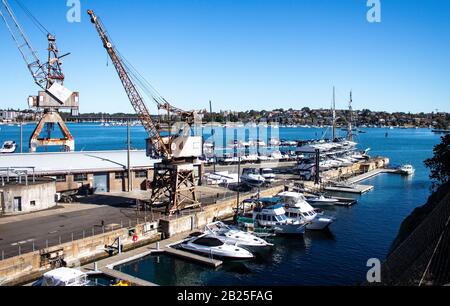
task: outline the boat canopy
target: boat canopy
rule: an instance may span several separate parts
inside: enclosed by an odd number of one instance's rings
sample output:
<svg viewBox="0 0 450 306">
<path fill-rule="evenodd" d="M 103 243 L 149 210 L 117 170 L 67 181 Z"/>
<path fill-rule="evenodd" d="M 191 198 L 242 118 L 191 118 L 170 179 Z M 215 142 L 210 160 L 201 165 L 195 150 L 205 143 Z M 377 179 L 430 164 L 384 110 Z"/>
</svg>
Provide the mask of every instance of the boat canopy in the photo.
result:
<svg viewBox="0 0 450 306">
<path fill-rule="evenodd" d="M 69 286 L 73 284 L 80 283 L 84 283 L 87 278 L 87 274 L 79 270 L 67 268 L 60 268 L 55 270 L 45 273 L 43 277 L 43 286 Z"/>
</svg>

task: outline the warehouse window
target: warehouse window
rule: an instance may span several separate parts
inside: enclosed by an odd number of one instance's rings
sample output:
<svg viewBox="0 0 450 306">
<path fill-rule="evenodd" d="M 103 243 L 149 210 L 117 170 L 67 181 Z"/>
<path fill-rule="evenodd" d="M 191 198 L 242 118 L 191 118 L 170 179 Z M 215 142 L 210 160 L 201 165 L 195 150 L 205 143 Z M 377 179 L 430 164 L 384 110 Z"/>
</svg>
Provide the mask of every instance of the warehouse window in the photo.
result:
<svg viewBox="0 0 450 306">
<path fill-rule="evenodd" d="M 56 182 L 66 182 L 66 175 L 59 175 L 57 176 L 56 177 Z"/>
<path fill-rule="evenodd" d="M 76 182 L 80 182 L 87 181 L 87 174 L 77 174 L 75 175 L 74 176 L 74 181 Z"/>
<path fill-rule="evenodd" d="M 135 178 L 147 178 L 147 171 L 136 171 L 135 174 Z"/>
<path fill-rule="evenodd" d="M 30 206 L 34 207 L 35 205 L 36 207 L 36 201 L 30 201 Z"/>
<path fill-rule="evenodd" d="M 128 173 L 126 172 L 116 172 L 115 175 L 115 179 L 118 180 L 126 178 L 128 178 Z"/>
</svg>

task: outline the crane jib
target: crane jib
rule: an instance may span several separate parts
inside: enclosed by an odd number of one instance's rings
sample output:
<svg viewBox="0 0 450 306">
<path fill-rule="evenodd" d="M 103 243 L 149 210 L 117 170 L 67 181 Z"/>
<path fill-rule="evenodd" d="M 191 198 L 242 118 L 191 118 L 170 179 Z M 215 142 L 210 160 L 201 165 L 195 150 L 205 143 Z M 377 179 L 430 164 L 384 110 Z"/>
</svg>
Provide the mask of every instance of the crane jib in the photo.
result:
<svg viewBox="0 0 450 306">
<path fill-rule="evenodd" d="M 166 159 L 170 159 L 171 157 L 170 147 L 165 144 L 158 130 L 152 120 L 149 112 L 145 104 L 143 99 L 132 81 L 125 68 L 115 49 L 111 43 L 102 24 L 92 10 L 87 10 L 91 18 L 91 21 L 95 26 L 105 48 L 110 57 L 112 62 L 115 67 L 123 86 L 132 105 L 139 118 L 149 135 L 152 143 L 159 151 L 160 155 Z"/>
</svg>

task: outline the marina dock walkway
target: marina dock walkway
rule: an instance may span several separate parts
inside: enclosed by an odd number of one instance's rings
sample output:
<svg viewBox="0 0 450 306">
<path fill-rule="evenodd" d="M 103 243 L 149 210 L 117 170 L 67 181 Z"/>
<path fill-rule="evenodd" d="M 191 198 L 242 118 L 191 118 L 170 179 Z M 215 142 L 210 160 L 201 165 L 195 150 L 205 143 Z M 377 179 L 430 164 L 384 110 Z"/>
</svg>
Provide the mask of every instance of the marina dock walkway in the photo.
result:
<svg viewBox="0 0 450 306">
<path fill-rule="evenodd" d="M 368 185 L 358 184 L 358 183 L 381 174 L 389 173 L 392 174 L 399 174 L 398 170 L 394 169 L 381 168 L 379 169 L 373 170 L 356 176 L 348 179 L 342 186 L 329 186 L 324 188 L 325 191 L 334 192 L 348 193 L 357 194 L 363 194 L 368 192 L 374 189 L 374 186 Z"/>
<path fill-rule="evenodd" d="M 382 169 L 377 169 L 360 175 L 353 177 L 347 180 L 348 183 L 351 184 L 355 184 L 360 182 L 378 175 L 387 173 L 396 174 L 397 172 L 398 171 L 394 169 L 390 169 L 380 168 Z"/>
<path fill-rule="evenodd" d="M 157 286 L 159 285 L 126 274 L 114 269 L 116 266 L 154 254 L 167 254 L 170 256 L 174 256 L 209 266 L 215 268 L 220 266 L 224 262 L 217 260 L 172 248 L 171 246 L 177 244 L 186 238 L 191 233 L 184 233 L 186 234 L 177 235 L 165 240 L 142 247 L 98 261 L 94 264 L 83 266 L 81 270 L 87 273 L 92 273 L 99 272 L 111 277 L 129 282 L 138 286 Z M 95 268 L 96 265 L 97 271 Z"/>
</svg>

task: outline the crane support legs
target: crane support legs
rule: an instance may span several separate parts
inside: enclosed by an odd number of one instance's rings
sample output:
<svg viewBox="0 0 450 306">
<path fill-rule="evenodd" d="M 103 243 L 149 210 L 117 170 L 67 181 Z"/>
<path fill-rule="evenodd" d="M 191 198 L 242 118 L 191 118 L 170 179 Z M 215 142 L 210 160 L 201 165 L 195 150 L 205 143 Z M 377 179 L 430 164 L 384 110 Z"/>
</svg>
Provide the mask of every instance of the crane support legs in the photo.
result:
<svg viewBox="0 0 450 306">
<path fill-rule="evenodd" d="M 38 147 L 61 146 L 64 148 L 64 151 L 70 152 L 75 150 L 75 143 L 74 139 L 61 116 L 57 111 L 53 111 L 49 110 L 49 111 L 44 112 L 43 116 L 39 122 L 30 139 L 30 145 L 29 143 L 30 152 L 36 152 Z M 52 126 L 59 126 L 63 135 L 63 138 L 52 138 L 49 134 L 47 138 L 38 138 L 46 124 Z"/>
<path fill-rule="evenodd" d="M 179 163 L 160 163 L 155 164 L 154 175 L 154 179 L 152 183 L 152 197 L 150 202 L 152 205 L 166 203 L 166 213 L 172 214 L 187 208 L 200 207 L 201 203 L 197 200 L 195 184 L 195 176 L 193 164 L 189 163 L 177 164 Z"/>
</svg>

